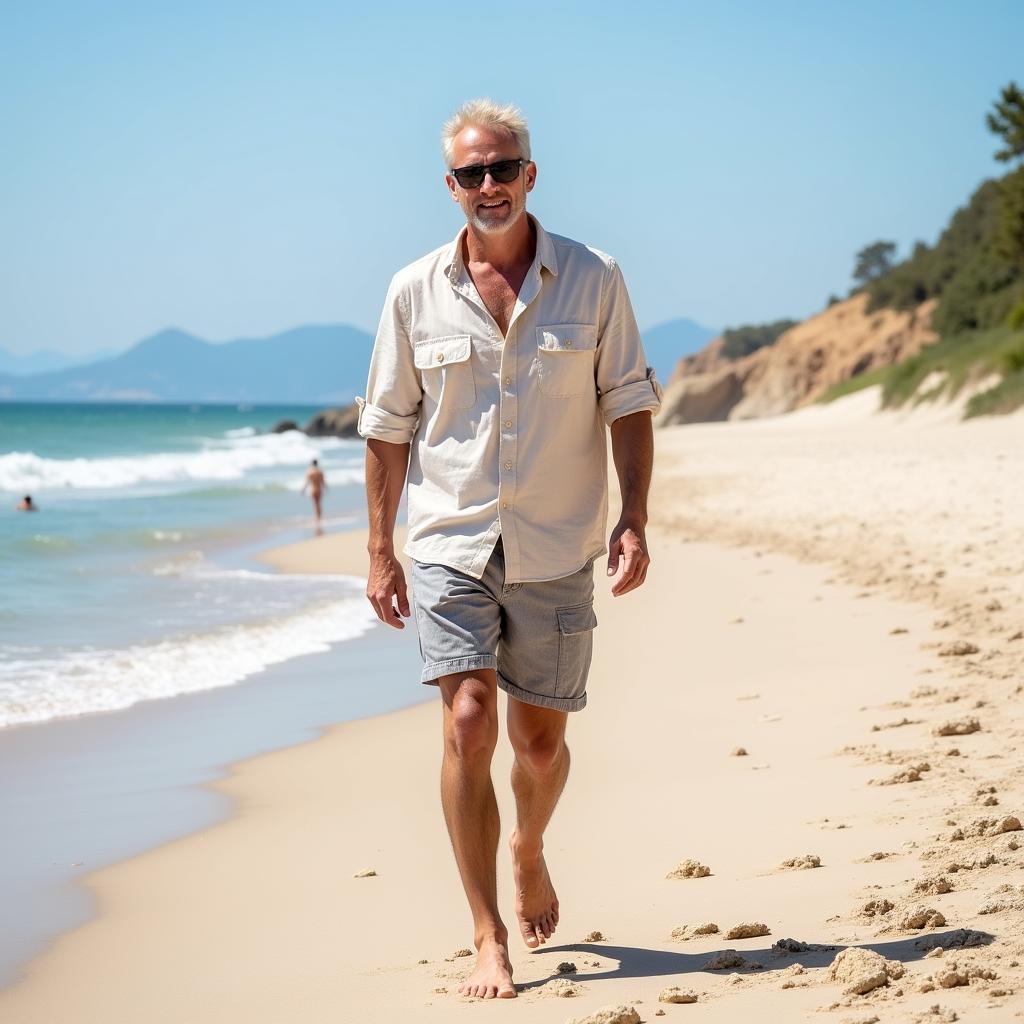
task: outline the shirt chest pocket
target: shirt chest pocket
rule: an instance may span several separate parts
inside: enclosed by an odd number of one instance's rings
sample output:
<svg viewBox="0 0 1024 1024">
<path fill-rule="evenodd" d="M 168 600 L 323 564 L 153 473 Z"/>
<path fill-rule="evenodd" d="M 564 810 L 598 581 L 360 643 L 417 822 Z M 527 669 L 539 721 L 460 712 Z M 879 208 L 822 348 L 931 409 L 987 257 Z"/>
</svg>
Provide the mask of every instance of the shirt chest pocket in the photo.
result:
<svg viewBox="0 0 1024 1024">
<path fill-rule="evenodd" d="M 594 371 L 597 337 L 596 327 L 589 325 L 558 325 L 537 327 L 536 332 L 537 345 L 536 372 L 539 389 L 546 398 L 569 398 L 592 394 L 597 395 Z"/>
<path fill-rule="evenodd" d="M 414 343 L 413 354 L 415 367 L 420 371 L 423 389 L 437 404 L 449 408 L 469 409 L 476 403 L 476 392 L 471 355 L 472 343 L 470 335 L 453 335 L 427 339 Z"/>
</svg>

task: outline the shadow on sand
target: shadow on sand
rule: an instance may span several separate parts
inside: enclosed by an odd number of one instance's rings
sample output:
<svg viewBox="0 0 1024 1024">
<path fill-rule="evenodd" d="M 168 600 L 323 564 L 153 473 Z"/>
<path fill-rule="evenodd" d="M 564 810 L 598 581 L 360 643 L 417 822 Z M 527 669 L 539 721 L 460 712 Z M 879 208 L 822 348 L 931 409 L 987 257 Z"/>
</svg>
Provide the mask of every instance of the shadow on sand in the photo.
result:
<svg viewBox="0 0 1024 1024">
<path fill-rule="evenodd" d="M 740 967 L 711 972 L 705 964 L 732 947 L 717 948 L 699 953 L 686 953 L 598 943 L 579 943 L 558 946 L 542 946 L 532 954 L 576 954 L 582 957 L 591 954 L 618 961 L 618 968 L 582 975 L 581 979 L 589 983 L 605 979 L 645 978 L 703 973 L 738 973 L 744 975 L 764 974 L 785 969 L 793 963 L 799 963 L 807 970 L 827 967 L 846 946 L 809 943 L 806 951 L 788 952 L 772 947 L 739 950 L 746 963 Z M 990 933 L 957 929 L 948 929 L 919 936 L 884 942 L 868 942 L 858 947 L 874 951 L 886 958 L 908 963 L 924 958 L 930 948 L 941 946 L 945 949 L 989 945 L 995 938 Z M 555 978 L 566 976 L 556 973 L 538 980 L 516 985 L 520 992 L 542 986 Z M 763 964 L 760 968 L 749 967 L 751 961 Z"/>
</svg>

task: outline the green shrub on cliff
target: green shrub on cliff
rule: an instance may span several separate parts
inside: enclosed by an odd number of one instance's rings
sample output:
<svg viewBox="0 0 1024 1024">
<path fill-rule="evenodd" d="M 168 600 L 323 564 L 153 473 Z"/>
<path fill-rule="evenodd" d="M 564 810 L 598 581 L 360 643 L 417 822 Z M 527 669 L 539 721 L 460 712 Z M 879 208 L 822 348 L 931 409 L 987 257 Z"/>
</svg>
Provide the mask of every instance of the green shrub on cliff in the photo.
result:
<svg viewBox="0 0 1024 1024">
<path fill-rule="evenodd" d="M 1024 91 L 1011 81 L 986 117 L 987 126 L 1003 143 L 994 155 L 999 161 L 1018 165 L 1001 178 L 983 182 L 964 207 L 957 211 L 933 248 L 919 241 L 908 259 L 879 275 L 855 274 L 868 290 L 868 313 L 883 307 L 907 310 L 930 298 L 938 299 L 931 322 L 941 341 L 883 372 L 883 404 L 891 406 L 907 402 L 931 373 L 941 373 L 941 390 L 953 395 L 968 381 L 976 382 L 997 372 L 1002 382 L 969 400 L 967 416 L 1009 411 L 1024 404 Z M 858 253 L 859 269 L 874 248 Z"/>
<path fill-rule="evenodd" d="M 736 328 L 726 329 L 723 333 L 722 355 L 726 358 L 733 360 L 741 358 L 761 348 L 772 344 L 787 330 L 796 325 L 797 321 L 784 319 L 772 323 L 759 325 L 746 325 Z"/>
<path fill-rule="evenodd" d="M 868 313 L 883 307 L 907 310 L 929 298 L 939 298 L 931 324 L 941 336 L 956 335 L 965 331 L 992 328 L 1004 322 L 1011 310 L 1024 294 L 1024 275 L 1021 268 L 1008 258 L 1002 245 L 1004 194 L 1000 181 L 988 180 L 978 188 L 967 205 L 956 212 L 934 248 L 918 242 L 910 258 L 868 286 Z"/>
</svg>

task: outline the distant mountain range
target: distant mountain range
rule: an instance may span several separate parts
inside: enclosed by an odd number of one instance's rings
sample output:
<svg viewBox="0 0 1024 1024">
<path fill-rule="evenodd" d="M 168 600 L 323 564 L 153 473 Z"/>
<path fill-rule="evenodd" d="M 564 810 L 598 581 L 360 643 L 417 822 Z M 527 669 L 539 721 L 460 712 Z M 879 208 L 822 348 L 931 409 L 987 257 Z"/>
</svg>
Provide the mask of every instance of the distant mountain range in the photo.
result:
<svg viewBox="0 0 1024 1024">
<path fill-rule="evenodd" d="M 662 384 L 666 384 L 680 359 L 697 352 L 721 332 L 711 329 L 685 318 L 677 318 L 652 327 L 642 332 L 643 342 L 649 365 L 655 368 L 658 378 Z"/>
<path fill-rule="evenodd" d="M 0 401 L 125 401 L 162 402 L 347 404 L 364 391 L 373 338 L 366 332 L 348 325 L 303 326 L 265 338 L 244 339 L 214 344 L 177 329 L 168 329 L 143 340 L 125 352 L 80 365 L 31 374 L 0 372 Z M 683 318 L 653 327 L 643 335 L 648 362 L 655 367 L 659 378 L 666 383 L 678 359 L 698 350 L 717 333 Z"/>
<path fill-rule="evenodd" d="M 71 355 L 53 350 L 40 350 L 27 355 L 19 355 L 0 348 L 0 374 L 25 375 L 55 371 L 111 357 L 118 352 L 114 349 L 100 350 L 79 355 Z"/>
<path fill-rule="evenodd" d="M 214 344 L 177 329 L 168 329 L 143 340 L 122 354 L 81 366 L 29 376 L 0 375 L 0 399 L 48 401 L 141 401 L 168 402 L 345 404 L 364 388 L 373 338 L 365 332 L 347 325 L 302 326 L 270 337 Z"/>
</svg>

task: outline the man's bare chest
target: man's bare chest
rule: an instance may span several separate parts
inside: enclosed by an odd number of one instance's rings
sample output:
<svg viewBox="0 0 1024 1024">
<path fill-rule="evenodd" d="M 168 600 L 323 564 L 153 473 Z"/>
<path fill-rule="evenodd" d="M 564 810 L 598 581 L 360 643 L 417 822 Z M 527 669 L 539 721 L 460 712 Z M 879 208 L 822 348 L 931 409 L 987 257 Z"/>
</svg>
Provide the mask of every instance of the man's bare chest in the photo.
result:
<svg viewBox="0 0 1024 1024">
<path fill-rule="evenodd" d="M 506 276 L 492 270 L 471 272 L 476 287 L 481 299 L 495 321 L 502 335 L 506 335 L 518 300 L 518 296 L 529 267 L 524 267 L 521 272 L 517 271 Z"/>
</svg>

